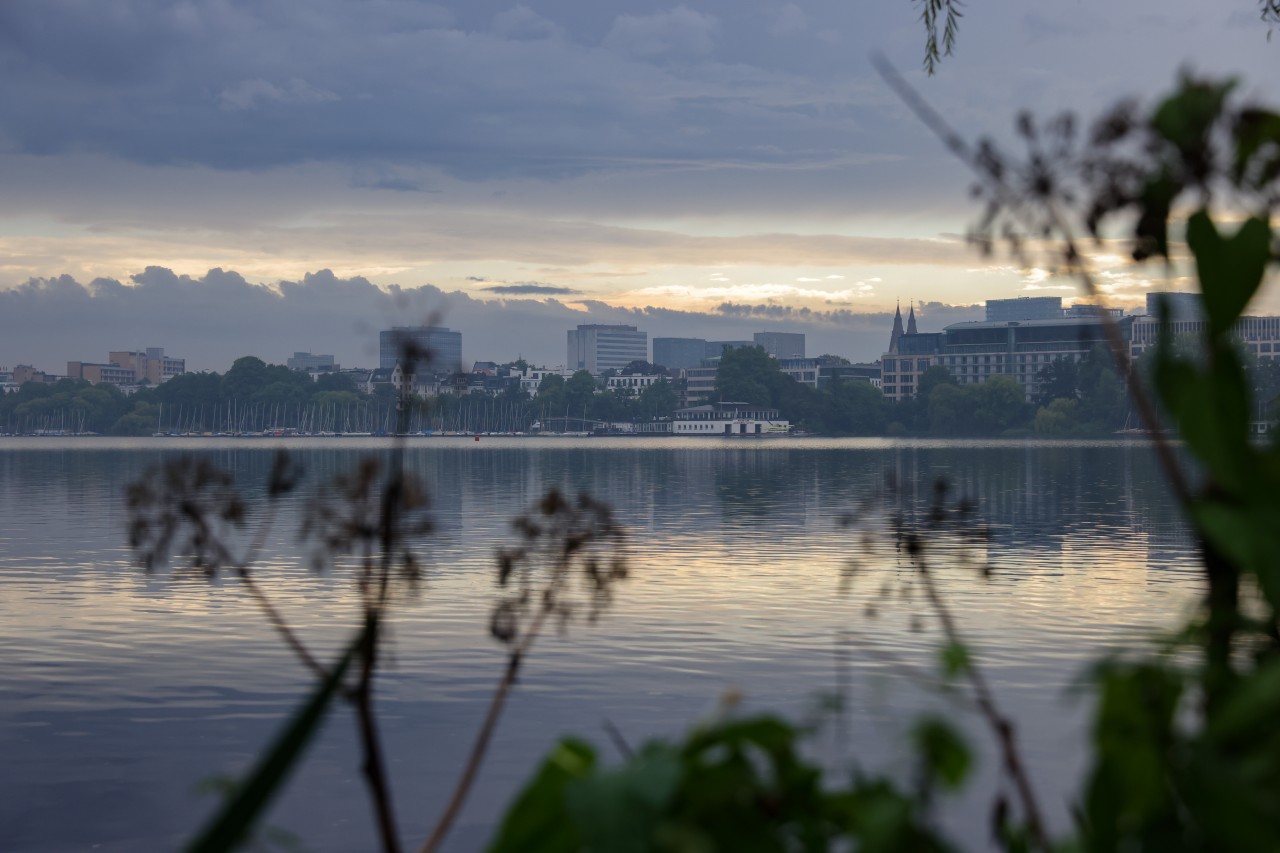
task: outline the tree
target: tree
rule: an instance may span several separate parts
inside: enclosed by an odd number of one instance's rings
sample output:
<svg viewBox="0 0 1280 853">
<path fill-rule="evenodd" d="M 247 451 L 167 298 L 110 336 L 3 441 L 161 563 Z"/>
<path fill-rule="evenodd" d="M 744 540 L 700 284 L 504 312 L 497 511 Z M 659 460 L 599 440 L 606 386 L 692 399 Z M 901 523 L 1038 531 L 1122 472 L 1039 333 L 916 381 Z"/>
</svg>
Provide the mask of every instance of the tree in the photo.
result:
<svg viewBox="0 0 1280 853">
<path fill-rule="evenodd" d="M 941 365 L 933 365 L 922 374 L 919 380 L 917 390 L 917 397 L 927 400 L 933 389 L 943 384 L 956 385 L 957 381 L 948 369 Z"/>
<path fill-rule="evenodd" d="M 649 420 L 672 417 L 678 404 L 678 398 L 670 382 L 664 380 L 654 383 L 643 389 L 638 400 L 638 410 L 641 417 Z"/>
<path fill-rule="evenodd" d="M 1033 429 L 1036 434 L 1050 436 L 1065 436 L 1074 435 L 1080 432 L 1077 411 L 1079 404 L 1076 399 L 1056 398 L 1036 412 L 1033 421 Z"/>
<path fill-rule="evenodd" d="M 581 417 L 591 409 L 597 390 L 597 383 L 595 378 L 589 371 L 581 370 L 575 373 L 564 384 L 564 403 L 567 407 L 569 417 Z"/>
<path fill-rule="evenodd" d="M 1077 365 L 1073 359 L 1058 358 L 1040 369 L 1036 375 L 1036 389 L 1032 401 L 1039 407 L 1047 406 L 1056 399 L 1075 400 L 1079 394 L 1079 379 Z"/>
<path fill-rule="evenodd" d="M 266 384 L 267 366 L 264 361 L 254 356 L 246 356 L 236 359 L 231 368 L 221 379 L 220 394 L 222 398 L 246 401 L 253 397 Z"/>
<path fill-rule="evenodd" d="M 335 372 L 323 372 L 316 379 L 314 385 L 317 392 L 344 392 L 355 393 L 359 392 L 355 378 L 350 374 Z"/>
<path fill-rule="evenodd" d="M 847 379 L 833 381 L 827 390 L 822 422 L 824 431 L 837 434 L 854 435 L 875 435 L 884 433 L 888 416 L 888 403 L 882 392 L 866 381 Z"/>
<path fill-rule="evenodd" d="M 794 381 L 780 371 L 776 361 L 760 347 L 739 347 L 726 350 L 720 358 L 715 384 L 715 399 L 728 402 L 741 402 L 759 406 L 769 406 L 774 404 L 772 389 L 778 385 L 780 380 Z"/>
<path fill-rule="evenodd" d="M 972 412 L 974 404 L 970 387 L 963 387 L 952 384 L 943 384 L 934 388 L 925 401 L 930 431 L 937 435 L 955 436 L 968 434 L 973 429 Z"/>
</svg>

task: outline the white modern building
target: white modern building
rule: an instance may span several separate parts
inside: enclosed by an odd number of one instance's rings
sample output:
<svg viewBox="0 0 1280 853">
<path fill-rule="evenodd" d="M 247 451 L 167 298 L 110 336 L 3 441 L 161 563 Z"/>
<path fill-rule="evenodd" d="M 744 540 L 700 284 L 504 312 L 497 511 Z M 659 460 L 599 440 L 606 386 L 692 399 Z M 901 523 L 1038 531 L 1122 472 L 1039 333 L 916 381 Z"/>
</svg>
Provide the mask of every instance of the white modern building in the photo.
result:
<svg viewBox="0 0 1280 853">
<path fill-rule="evenodd" d="M 671 426 L 673 435 L 696 436 L 775 436 L 786 435 L 790 429 L 789 422 L 780 418 L 778 409 L 738 402 L 721 402 L 677 410 Z"/>
<path fill-rule="evenodd" d="M 648 334 L 633 326 L 621 325 L 588 324 L 567 332 L 567 358 L 566 367 L 572 370 L 586 370 L 597 376 L 610 369 L 620 370 L 632 362 L 648 360 Z"/>
<path fill-rule="evenodd" d="M 609 377 L 606 381 L 606 386 L 610 391 L 635 394 L 639 394 L 645 389 L 660 382 L 669 381 L 666 374 L 638 374 L 634 375 L 618 375 Z"/>
<path fill-rule="evenodd" d="M 549 376 L 560 376 L 566 380 L 572 376 L 574 371 L 563 368 L 554 369 L 529 367 L 513 375 L 519 376 L 520 388 L 532 397 L 536 394 L 543 380 Z"/>
</svg>

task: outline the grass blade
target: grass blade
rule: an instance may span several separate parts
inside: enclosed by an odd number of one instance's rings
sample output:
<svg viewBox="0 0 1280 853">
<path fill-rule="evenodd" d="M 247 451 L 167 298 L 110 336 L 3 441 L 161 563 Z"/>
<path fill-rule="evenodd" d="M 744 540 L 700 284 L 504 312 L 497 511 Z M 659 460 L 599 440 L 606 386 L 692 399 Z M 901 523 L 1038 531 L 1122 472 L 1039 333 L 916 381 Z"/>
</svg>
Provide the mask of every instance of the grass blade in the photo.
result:
<svg viewBox="0 0 1280 853">
<path fill-rule="evenodd" d="M 325 679 L 320 683 L 304 705 L 300 707 L 261 758 L 247 779 L 241 784 L 212 821 L 187 848 L 188 853 L 224 853 L 235 850 L 248 836 L 250 829 L 278 791 L 316 732 L 331 702 L 338 693 L 343 677 L 365 640 L 367 628 L 360 632 Z"/>
</svg>

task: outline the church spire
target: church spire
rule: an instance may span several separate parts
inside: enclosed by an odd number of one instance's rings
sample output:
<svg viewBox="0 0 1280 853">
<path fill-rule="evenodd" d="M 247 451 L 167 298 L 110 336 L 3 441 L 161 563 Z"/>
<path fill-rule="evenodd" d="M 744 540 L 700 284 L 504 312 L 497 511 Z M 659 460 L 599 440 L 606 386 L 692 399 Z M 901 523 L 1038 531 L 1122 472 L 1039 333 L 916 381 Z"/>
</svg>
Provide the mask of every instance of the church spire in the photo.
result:
<svg viewBox="0 0 1280 853">
<path fill-rule="evenodd" d="M 889 347 L 887 351 L 891 353 L 897 353 L 899 341 L 904 333 L 902 316 L 900 310 L 900 304 L 895 309 L 895 314 L 893 328 Z"/>
<path fill-rule="evenodd" d="M 914 300 L 912 300 L 911 306 L 909 309 L 909 315 L 907 323 L 906 332 L 908 334 L 916 334 L 918 333 L 914 311 Z"/>
</svg>

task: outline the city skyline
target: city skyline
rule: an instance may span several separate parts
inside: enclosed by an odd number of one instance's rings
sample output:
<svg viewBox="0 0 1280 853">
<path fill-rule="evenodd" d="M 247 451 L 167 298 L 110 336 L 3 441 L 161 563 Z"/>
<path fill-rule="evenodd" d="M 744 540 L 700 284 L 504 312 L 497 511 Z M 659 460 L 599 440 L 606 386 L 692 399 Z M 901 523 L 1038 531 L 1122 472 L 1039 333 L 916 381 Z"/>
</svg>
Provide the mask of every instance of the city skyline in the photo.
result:
<svg viewBox="0 0 1280 853">
<path fill-rule="evenodd" d="M 961 236 L 974 213 L 965 191 L 969 178 L 875 77 L 866 56 L 882 50 L 966 135 L 1007 137 L 1016 111 L 1073 109 L 1091 117 L 1122 95 L 1166 92 L 1180 68 L 1241 77 L 1245 95 L 1261 92 L 1277 56 L 1251 3 L 1079 3 L 1068 9 L 1026 9 L 1010 0 L 966 8 L 957 52 L 932 79 L 918 68 L 923 39 L 914 4 L 903 1 L 871 9 L 834 2 L 732 4 L 713 0 L 622 10 L 565 0 L 530 7 L 516 4 L 279 4 L 270 16 L 252 7 L 188 4 L 166 8 L 114 0 L 51 16 L 47 5 L 15 1 L 5 10 L 6 104 L 0 107 L 0 167 L 9 203 L 0 217 L 0 335 L 22 343 L 21 309 L 40 302 L 43 342 L 62 336 L 61 352 L 120 293 L 65 314 L 71 282 L 108 291 L 171 271 L 179 282 L 160 298 L 176 310 L 207 317 L 210 302 L 232 298 L 206 282 L 231 275 L 273 294 L 316 278 L 369 283 L 381 294 L 350 310 L 363 285 L 319 296 L 322 308 L 375 325 L 424 320 L 395 313 L 394 302 L 408 292 L 457 328 L 484 312 L 590 323 L 637 323 L 667 311 L 687 322 L 662 334 L 732 338 L 761 318 L 781 319 L 816 342 L 854 339 L 841 353 L 860 359 L 878 346 L 855 339 L 901 301 L 949 307 L 1039 291 L 1073 297 L 1072 284 L 973 253 Z M 1106 247 L 1102 281 L 1115 303 L 1131 308 L 1151 286 L 1165 287 L 1160 269 L 1131 270 L 1117 247 Z M 263 358 L 327 346 L 298 334 Z M 232 339 L 253 309 L 247 308 L 205 334 Z M 532 348 L 497 321 L 481 324 L 498 340 Z M 197 341 L 192 364 L 213 366 L 223 357 Z M 135 334 L 121 316 L 114 339 Z M 353 364 L 368 358 L 354 351 L 336 354 Z"/>
</svg>

